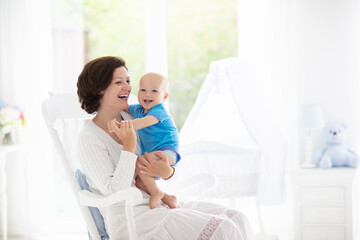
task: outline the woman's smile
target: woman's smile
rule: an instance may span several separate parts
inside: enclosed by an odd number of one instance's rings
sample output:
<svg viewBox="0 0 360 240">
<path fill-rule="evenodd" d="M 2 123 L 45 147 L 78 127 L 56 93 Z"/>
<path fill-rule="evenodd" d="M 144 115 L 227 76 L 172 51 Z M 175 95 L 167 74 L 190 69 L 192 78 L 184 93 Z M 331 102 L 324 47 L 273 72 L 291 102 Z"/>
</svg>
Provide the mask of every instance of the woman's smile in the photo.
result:
<svg viewBox="0 0 360 240">
<path fill-rule="evenodd" d="M 129 96 L 128 94 L 124 95 L 118 95 L 118 98 L 121 99 L 128 100 Z"/>
</svg>

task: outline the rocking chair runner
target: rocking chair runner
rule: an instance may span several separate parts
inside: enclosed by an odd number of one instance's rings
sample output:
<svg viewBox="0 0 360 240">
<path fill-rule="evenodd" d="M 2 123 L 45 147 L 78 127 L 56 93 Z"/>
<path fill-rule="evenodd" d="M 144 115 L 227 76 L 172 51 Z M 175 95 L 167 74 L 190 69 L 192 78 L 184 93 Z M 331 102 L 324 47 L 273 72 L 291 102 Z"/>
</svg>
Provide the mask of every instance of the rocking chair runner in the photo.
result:
<svg viewBox="0 0 360 240">
<path fill-rule="evenodd" d="M 108 196 L 103 196 L 95 194 L 86 189 L 86 185 L 85 176 L 78 171 L 75 176 L 70 158 L 77 155 L 71 155 L 70 148 L 76 146 L 70 142 L 76 143 L 77 136 L 81 130 L 93 116 L 81 109 L 79 104 L 77 95 L 74 93 L 62 93 L 56 94 L 50 93 L 50 97 L 43 101 L 42 108 L 43 117 L 65 170 L 75 197 L 85 221 L 87 227 L 90 234 L 90 239 L 97 240 L 107 239 L 107 235 L 105 229 L 101 229 L 104 224 L 99 222 L 103 221 L 97 207 L 104 207 L 120 202 L 124 203 L 127 220 L 127 225 L 129 233 L 129 238 L 132 240 L 137 239 L 133 214 L 133 207 L 142 201 L 142 195 L 139 189 L 131 187 L 119 191 Z M 176 183 L 178 191 L 194 184 L 200 184 L 206 187 L 211 187 L 215 185 L 216 179 L 214 175 L 208 174 L 201 174 L 193 179 Z M 92 209 L 88 207 L 96 207 Z"/>
</svg>

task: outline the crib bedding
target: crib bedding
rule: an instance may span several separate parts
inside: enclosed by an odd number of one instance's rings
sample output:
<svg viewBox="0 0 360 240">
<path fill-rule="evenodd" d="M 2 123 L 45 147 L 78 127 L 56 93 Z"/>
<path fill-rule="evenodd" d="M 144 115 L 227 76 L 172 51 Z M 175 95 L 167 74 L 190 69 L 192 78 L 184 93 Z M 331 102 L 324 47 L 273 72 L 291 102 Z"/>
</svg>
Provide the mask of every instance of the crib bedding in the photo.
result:
<svg viewBox="0 0 360 240">
<path fill-rule="evenodd" d="M 214 173 L 218 178 L 218 184 L 213 188 L 203 190 L 204 195 L 208 197 L 237 197 L 255 195 L 257 190 L 257 185 L 260 168 L 261 153 L 259 149 L 243 148 L 237 148 L 225 145 L 221 146 L 217 145 L 207 145 L 206 149 L 200 150 L 205 146 L 202 142 L 201 144 L 194 144 L 190 147 L 183 149 L 182 155 L 183 161 L 178 167 L 178 171 L 182 174 L 190 176 L 202 173 Z"/>
</svg>

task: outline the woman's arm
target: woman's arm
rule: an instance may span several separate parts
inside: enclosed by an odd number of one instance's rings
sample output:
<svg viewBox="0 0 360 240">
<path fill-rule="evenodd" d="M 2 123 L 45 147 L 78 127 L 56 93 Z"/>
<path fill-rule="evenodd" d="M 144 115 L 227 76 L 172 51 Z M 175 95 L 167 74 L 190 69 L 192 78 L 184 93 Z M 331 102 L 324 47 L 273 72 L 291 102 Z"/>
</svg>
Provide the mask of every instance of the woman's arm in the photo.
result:
<svg viewBox="0 0 360 240">
<path fill-rule="evenodd" d="M 145 175 L 152 177 L 160 177 L 166 180 L 172 177 L 175 172 L 174 168 L 170 166 L 169 161 L 170 163 L 170 157 L 166 154 L 161 151 L 154 151 L 156 152 L 152 152 L 159 158 L 157 159 L 156 159 L 150 156 L 150 154 L 146 152 L 143 156 L 139 156 L 136 168 L 137 168 L 137 171 Z"/>
<path fill-rule="evenodd" d="M 134 174 L 137 156 L 136 154 L 126 151 L 121 151 L 119 159 L 113 159 L 111 158 L 117 155 L 114 153 L 110 154 L 105 142 L 96 135 L 94 134 L 85 134 L 79 138 L 79 160 L 83 170 L 86 175 L 88 180 L 92 183 L 91 187 L 94 187 L 101 192 L 105 196 L 113 193 L 117 191 L 131 186 L 133 181 Z M 113 163 L 117 161 L 117 165 Z"/>
<path fill-rule="evenodd" d="M 90 130 L 81 134 L 80 134 L 78 143 L 79 149 L 79 160 L 83 170 L 93 186 L 104 195 L 108 195 L 122 189 L 132 186 L 137 156 L 134 152 L 135 152 L 136 141 L 135 130 L 130 131 L 128 126 L 127 134 L 126 134 L 127 138 L 123 138 L 124 146 L 123 150 L 121 151 L 119 159 L 116 158 L 119 156 L 120 147 L 115 149 L 109 146 L 112 143 L 108 141 L 108 138 L 103 138 Z M 126 126 L 125 126 L 119 134 L 121 135 L 126 133 Z"/>
</svg>

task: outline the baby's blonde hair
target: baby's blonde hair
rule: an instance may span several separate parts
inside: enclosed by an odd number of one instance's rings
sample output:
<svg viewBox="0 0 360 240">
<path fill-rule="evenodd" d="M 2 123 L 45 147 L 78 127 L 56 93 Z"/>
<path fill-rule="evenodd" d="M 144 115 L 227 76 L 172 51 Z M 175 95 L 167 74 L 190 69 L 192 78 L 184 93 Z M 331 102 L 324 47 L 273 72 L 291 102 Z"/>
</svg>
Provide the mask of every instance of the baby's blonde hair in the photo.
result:
<svg viewBox="0 0 360 240">
<path fill-rule="evenodd" d="M 162 80 L 163 90 L 166 92 L 168 92 L 168 79 L 164 76 L 158 73 L 153 72 L 150 72 L 143 74 L 140 79 L 140 83 L 142 79 L 147 78 L 158 78 Z"/>
</svg>

